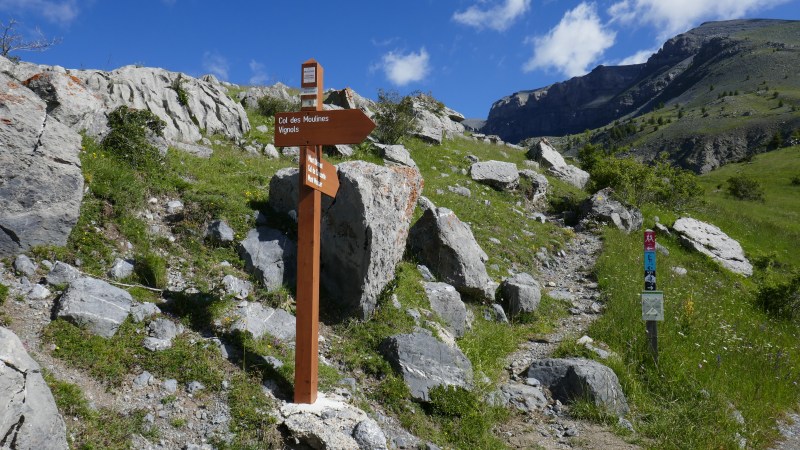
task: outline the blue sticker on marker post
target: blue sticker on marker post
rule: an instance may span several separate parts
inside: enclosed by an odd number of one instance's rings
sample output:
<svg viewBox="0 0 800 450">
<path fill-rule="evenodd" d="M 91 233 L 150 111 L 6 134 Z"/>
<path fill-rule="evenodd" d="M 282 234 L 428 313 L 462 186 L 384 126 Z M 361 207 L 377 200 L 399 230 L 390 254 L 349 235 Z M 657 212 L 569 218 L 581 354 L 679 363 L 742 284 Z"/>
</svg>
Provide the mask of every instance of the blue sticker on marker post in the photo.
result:
<svg viewBox="0 0 800 450">
<path fill-rule="evenodd" d="M 656 255 L 655 251 L 644 251 L 644 270 L 647 272 L 656 272 Z"/>
</svg>

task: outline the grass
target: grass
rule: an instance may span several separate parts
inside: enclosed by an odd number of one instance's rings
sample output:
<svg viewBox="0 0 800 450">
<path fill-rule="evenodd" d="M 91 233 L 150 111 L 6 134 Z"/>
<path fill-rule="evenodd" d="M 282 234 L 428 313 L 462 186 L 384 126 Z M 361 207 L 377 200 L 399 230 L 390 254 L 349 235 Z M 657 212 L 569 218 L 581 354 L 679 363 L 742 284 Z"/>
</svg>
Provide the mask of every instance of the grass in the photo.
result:
<svg viewBox="0 0 800 450">
<path fill-rule="evenodd" d="M 795 345 L 799 324 L 772 317 L 754 305 L 754 300 L 764 271 L 774 270 L 790 272 L 798 266 L 791 259 L 800 239 L 796 215 L 800 208 L 800 197 L 790 183 L 790 176 L 800 168 L 800 149 L 792 148 L 760 155 L 750 164 L 734 164 L 700 178 L 706 189 L 706 204 L 696 208 L 690 215 L 715 224 L 740 242 L 750 256 L 767 253 L 776 264 L 757 271 L 751 280 L 728 272 L 704 256 L 687 251 L 673 237 L 659 236 L 659 242 L 669 250 L 669 255 L 658 254 L 659 289 L 665 291 L 665 321 L 659 324 L 659 360 L 657 365 L 649 353 L 638 296 L 642 289 L 642 247 L 640 234 L 627 235 L 615 230 L 605 230 L 604 249 L 595 269 L 600 288 L 607 300 L 605 314 L 589 328 L 588 335 L 607 344 L 621 357 L 606 362 L 617 374 L 632 406 L 631 417 L 646 446 L 654 448 L 736 448 L 740 437 L 747 439 L 748 447 L 763 448 L 776 439 L 775 421 L 782 417 L 782 412 L 796 408 L 800 397 L 800 353 Z M 735 173 L 745 173 L 761 182 L 766 192 L 764 203 L 737 201 L 717 185 Z M 646 224 L 655 215 L 672 220 L 675 213 L 652 208 L 645 208 Z M 683 267 L 689 271 L 685 277 L 673 275 L 669 267 Z M 733 417 L 734 410 L 740 411 L 746 422 L 739 424 Z"/>
<path fill-rule="evenodd" d="M 67 426 L 69 443 L 71 448 L 84 450 L 99 449 L 119 450 L 132 448 L 130 438 L 136 433 L 152 440 L 158 438 L 157 430 L 147 428 L 144 421 L 145 411 L 137 411 L 124 415 L 105 408 L 96 409 L 91 406 L 77 385 L 56 379 L 53 375 L 44 371 L 44 378 L 50 388 L 59 410 Z"/>
</svg>

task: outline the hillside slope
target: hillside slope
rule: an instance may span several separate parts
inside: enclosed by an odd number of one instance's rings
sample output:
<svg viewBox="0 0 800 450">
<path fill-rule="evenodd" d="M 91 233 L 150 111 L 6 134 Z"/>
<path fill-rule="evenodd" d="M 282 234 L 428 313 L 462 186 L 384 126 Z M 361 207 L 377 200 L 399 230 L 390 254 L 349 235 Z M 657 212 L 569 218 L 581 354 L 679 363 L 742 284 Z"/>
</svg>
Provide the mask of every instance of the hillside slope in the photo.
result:
<svg viewBox="0 0 800 450">
<path fill-rule="evenodd" d="M 606 126 L 616 121 L 634 123 L 635 118 L 670 107 L 675 108 L 675 120 L 681 108 L 680 119 L 669 130 L 648 128 L 643 120 L 635 125 L 639 135 L 614 143 L 633 147 L 636 153 L 649 158 L 666 149 L 679 164 L 703 173 L 732 160 L 736 160 L 765 146 L 778 131 L 787 136 L 800 126 L 800 80 L 794 74 L 800 60 L 800 22 L 772 20 L 736 20 L 708 23 L 671 39 L 644 64 L 625 66 L 600 66 L 587 75 L 532 91 L 521 91 L 499 100 L 492 107 L 483 132 L 497 134 L 507 141 L 516 142 L 534 136 L 564 136 Z"/>
</svg>

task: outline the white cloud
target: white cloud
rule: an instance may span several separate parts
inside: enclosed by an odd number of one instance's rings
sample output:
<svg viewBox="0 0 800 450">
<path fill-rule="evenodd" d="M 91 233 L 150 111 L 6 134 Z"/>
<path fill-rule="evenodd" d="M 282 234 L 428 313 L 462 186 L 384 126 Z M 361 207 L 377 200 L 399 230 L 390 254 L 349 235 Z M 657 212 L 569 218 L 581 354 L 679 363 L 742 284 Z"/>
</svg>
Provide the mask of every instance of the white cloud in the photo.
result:
<svg viewBox="0 0 800 450">
<path fill-rule="evenodd" d="M 656 48 L 652 49 L 641 50 L 623 59 L 616 63 L 616 65 L 627 65 L 640 64 L 646 62 L 649 58 L 649 57 L 659 50 Z"/>
<path fill-rule="evenodd" d="M 423 46 L 418 53 L 411 52 L 407 54 L 401 54 L 394 52 L 389 52 L 382 57 L 382 62 L 380 66 L 385 73 L 387 78 L 394 84 L 398 86 L 403 86 L 412 82 L 417 82 L 422 80 L 427 76 L 430 71 L 430 59 L 428 53 Z"/>
<path fill-rule="evenodd" d="M 489 28 L 499 31 L 504 31 L 519 17 L 528 11 L 530 7 L 530 0 L 504 0 L 503 4 L 498 4 L 487 9 L 481 9 L 476 4 L 461 12 L 457 12 L 451 17 L 457 22 L 480 29 Z"/>
<path fill-rule="evenodd" d="M 581 3 L 574 9 L 567 12 L 559 23 L 545 35 L 527 38 L 525 42 L 533 44 L 535 54 L 522 66 L 525 72 L 541 69 L 553 68 L 570 77 L 585 74 L 588 66 L 596 61 L 614 42 L 616 33 L 605 28 L 599 18 L 594 4 Z"/>
<path fill-rule="evenodd" d="M 50 22 L 68 26 L 79 14 L 79 8 L 77 4 L 77 0 L 65 0 L 61 1 L 47 0 L 0 0 L 0 11 L 8 12 L 12 14 L 19 14 L 24 12 L 37 14 Z"/>
<path fill-rule="evenodd" d="M 791 0 L 672 0 L 668 1 L 660 0 L 621 0 L 609 7 L 608 12 L 613 21 L 618 21 L 624 24 L 635 23 L 640 25 L 649 24 L 658 27 L 659 39 L 664 39 L 686 31 L 700 22 L 706 20 L 725 20 L 745 17 L 757 11 L 767 9 Z"/>
<path fill-rule="evenodd" d="M 202 63 L 203 69 L 223 80 L 228 80 L 229 63 L 225 57 L 216 52 L 208 52 L 208 51 L 203 54 L 203 59 Z"/>
<path fill-rule="evenodd" d="M 250 69 L 252 74 L 249 80 L 249 85 L 265 85 L 269 79 L 265 69 L 265 65 L 254 60 L 251 60 L 249 64 Z"/>
</svg>

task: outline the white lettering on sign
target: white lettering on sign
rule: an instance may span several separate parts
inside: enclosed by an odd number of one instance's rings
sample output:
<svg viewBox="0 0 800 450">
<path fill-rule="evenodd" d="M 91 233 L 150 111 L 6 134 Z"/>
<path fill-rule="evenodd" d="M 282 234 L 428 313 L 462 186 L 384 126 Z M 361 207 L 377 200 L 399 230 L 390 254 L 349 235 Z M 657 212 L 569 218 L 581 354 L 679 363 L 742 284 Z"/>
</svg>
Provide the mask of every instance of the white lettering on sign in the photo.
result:
<svg viewBox="0 0 800 450">
<path fill-rule="evenodd" d="M 320 187 L 323 185 L 321 181 L 314 177 L 310 174 L 307 174 L 307 180 L 308 182 L 317 186 Z"/>
<path fill-rule="evenodd" d="M 318 94 L 318 90 L 317 87 L 309 87 L 305 88 L 301 88 L 301 95 L 312 95 L 316 96 Z"/>
<path fill-rule="evenodd" d="M 291 127 L 287 127 L 279 126 L 278 129 L 279 134 L 283 135 L 288 134 L 294 133 L 298 133 L 300 132 L 300 128 L 296 126 Z"/>
<path fill-rule="evenodd" d="M 303 67 L 303 84 L 316 84 L 316 68 L 312 66 L 310 67 Z"/>
<path fill-rule="evenodd" d="M 303 98 L 301 102 L 301 107 L 305 108 L 308 107 L 316 107 L 317 103 L 316 98 L 310 99 Z"/>
<path fill-rule="evenodd" d="M 323 116 L 317 115 L 313 116 L 305 115 L 307 116 L 303 116 L 303 122 L 306 123 L 310 123 L 329 122 L 331 117 L 327 116 Z"/>
<path fill-rule="evenodd" d="M 316 159 L 318 158 L 308 155 L 307 156 L 307 161 L 310 165 L 314 165 L 315 166 L 321 170 L 323 166 L 323 164 Z"/>
</svg>

